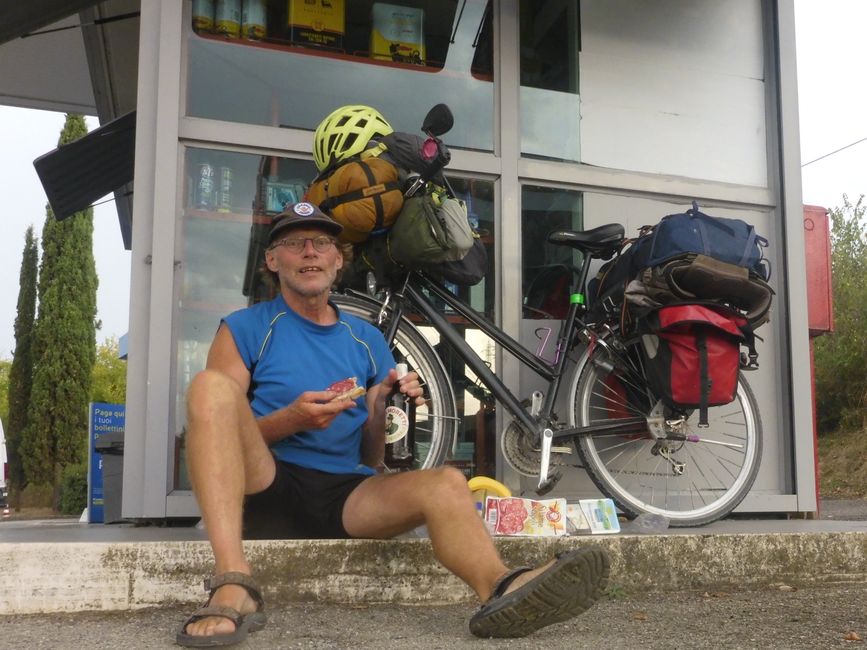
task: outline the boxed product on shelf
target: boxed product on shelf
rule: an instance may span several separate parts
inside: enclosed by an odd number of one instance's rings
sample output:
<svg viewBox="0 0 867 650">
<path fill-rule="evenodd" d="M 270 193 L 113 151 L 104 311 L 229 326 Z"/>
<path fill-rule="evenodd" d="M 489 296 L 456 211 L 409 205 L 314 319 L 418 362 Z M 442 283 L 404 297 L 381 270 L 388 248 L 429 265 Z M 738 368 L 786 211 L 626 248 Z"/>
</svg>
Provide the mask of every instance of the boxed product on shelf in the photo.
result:
<svg viewBox="0 0 867 650">
<path fill-rule="evenodd" d="M 423 30 L 424 9 L 377 2 L 372 6 L 372 21 L 370 45 L 370 57 L 378 59 L 423 65 L 425 61 L 424 28 Z"/>
<path fill-rule="evenodd" d="M 288 24 L 289 40 L 293 43 L 304 45 L 339 49 L 343 47 L 343 40 L 345 33 L 345 13 L 344 0 L 334 0 L 311 2 L 303 0 L 288 0 Z"/>
</svg>

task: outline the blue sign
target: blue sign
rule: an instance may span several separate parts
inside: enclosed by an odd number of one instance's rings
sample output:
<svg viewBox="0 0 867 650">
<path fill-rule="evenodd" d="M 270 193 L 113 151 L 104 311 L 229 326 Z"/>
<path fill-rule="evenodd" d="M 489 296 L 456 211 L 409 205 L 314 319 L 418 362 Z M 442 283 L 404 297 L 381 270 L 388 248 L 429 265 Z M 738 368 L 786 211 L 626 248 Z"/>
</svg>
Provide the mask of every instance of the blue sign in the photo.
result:
<svg viewBox="0 0 867 650">
<path fill-rule="evenodd" d="M 123 434 L 125 425 L 125 404 L 90 403 L 89 430 L 89 460 L 88 483 L 88 523 L 104 523 L 104 503 L 103 454 L 97 452 L 97 447 L 101 437 L 111 434 Z"/>
</svg>

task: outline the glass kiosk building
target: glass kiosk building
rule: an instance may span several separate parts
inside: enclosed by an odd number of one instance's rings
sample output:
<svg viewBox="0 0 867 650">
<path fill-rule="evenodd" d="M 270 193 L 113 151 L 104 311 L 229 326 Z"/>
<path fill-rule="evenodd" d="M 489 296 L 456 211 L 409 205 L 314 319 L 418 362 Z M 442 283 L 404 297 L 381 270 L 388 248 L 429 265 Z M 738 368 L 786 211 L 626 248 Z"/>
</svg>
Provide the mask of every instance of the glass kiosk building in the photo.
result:
<svg viewBox="0 0 867 650">
<path fill-rule="evenodd" d="M 313 130 L 323 117 L 344 103 L 376 106 L 397 130 L 415 133 L 432 104 L 447 102 L 456 122 L 444 139 L 452 150 L 450 173 L 488 247 L 491 268 L 482 284 L 462 291 L 471 304 L 533 349 L 561 306 L 531 300 L 547 266 L 575 261 L 544 243 L 547 231 L 622 222 L 630 234 L 670 213 L 684 211 L 694 199 L 711 215 L 742 218 L 768 238 L 776 298 L 771 323 L 762 328 L 761 368 L 748 376 L 760 404 L 765 453 L 754 489 L 738 509 L 743 512 L 810 512 L 816 509 L 814 455 L 800 182 L 793 3 L 788 0 L 396 0 L 387 4 L 368 0 L 267 0 L 251 22 L 262 27 L 243 31 L 242 16 L 209 14 L 215 3 L 171 0 L 114 0 L 83 11 L 107 14 L 140 9 L 139 19 L 100 27 L 102 53 L 121 50 L 110 30 L 137 27 L 135 170 L 128 220 L 132 260 L 123 515 L 129 518 L 195 517 L 196 506 L 183 471 L 184 391 L 192 376 L 204 366 L 208 346 L 222 316 L 256 299 L 255 269 L 263 233 L 281 202 L 299 196 L 316 174 L 311 152 Z M 499 458 L 496 436 L 509 423 L 480 403 L 462 366 L 449 366 L 464 414 L 455 458 L 469 473 L 481 467 L 518 489 L 533 487 Z M 464 335 L 518 394 L 529 396 L 540 381 L 468 328 Z M 560 481 L 553 495 L 572 499 L 596 493 L 590 481 L 577 469 Z M 110 80 L 130 93 L 131 78 L 120 76 Z M 90 44 L 91 78 L 100 49 Z M 202 178 L 210 176 L 214 192 L 199 191 Z M 118 116 L 99 110 L 102 121 Z"/>
</svg>

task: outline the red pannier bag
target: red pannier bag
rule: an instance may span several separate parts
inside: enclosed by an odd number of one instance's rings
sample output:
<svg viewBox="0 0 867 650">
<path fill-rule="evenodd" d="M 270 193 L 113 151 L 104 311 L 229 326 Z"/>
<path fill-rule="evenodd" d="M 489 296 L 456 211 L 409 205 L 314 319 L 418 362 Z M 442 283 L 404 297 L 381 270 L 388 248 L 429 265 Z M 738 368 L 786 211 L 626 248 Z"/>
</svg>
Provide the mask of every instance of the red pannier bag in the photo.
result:
<svg viewBox="0 0 867 650">
<path fill-rule="evenodd" d="M 660 307 L 645 318 L 642 339 L 648 382 L 659 398 L 667 405 L 674 408 L 700 409 L 699 426 L 708 426 L 707 415 L 708 407 L 728 404 L 736 398 L 739 369 L 741 363 L 740 346 L 745 343 L 750 349 L 752 362 L 755 356 L 752 331 L 746 319 L 734 310 L 719 305 L 682 304 Z"/>
</svg>

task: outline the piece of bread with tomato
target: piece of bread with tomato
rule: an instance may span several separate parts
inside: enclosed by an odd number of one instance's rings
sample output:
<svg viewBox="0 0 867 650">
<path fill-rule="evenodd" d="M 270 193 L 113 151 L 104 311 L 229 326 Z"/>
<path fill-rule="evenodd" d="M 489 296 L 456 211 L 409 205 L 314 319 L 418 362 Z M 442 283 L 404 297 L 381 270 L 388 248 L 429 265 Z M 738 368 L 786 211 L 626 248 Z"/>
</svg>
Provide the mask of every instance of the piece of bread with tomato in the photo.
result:
<svg viewBox="0 0 867 650">
<path fill-rule="evenodd" d="M 337 393 L 338 394 L 329 401 L 351 400 L 355 400 L 366 394 L 366 388 L 357 384 L 357 377 L 350 377 L 345 379 L 335 382 L 325 390 Z"/>
</svg>

